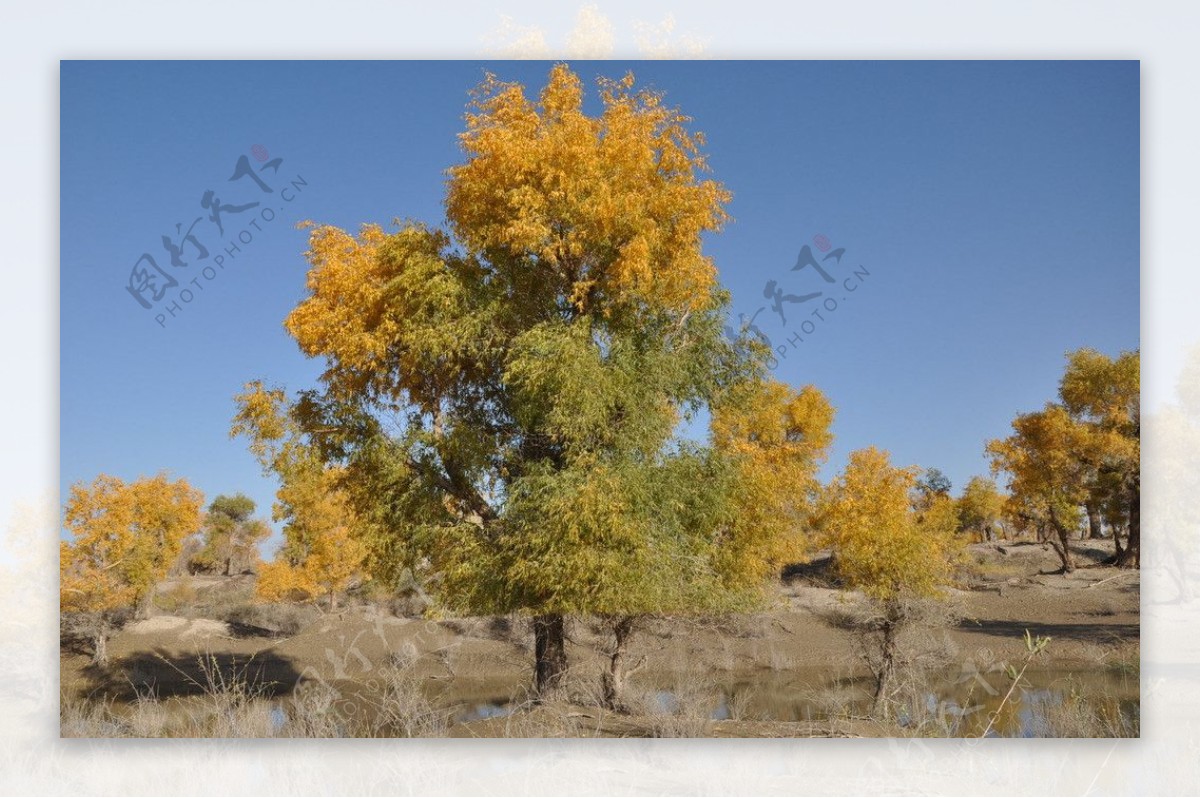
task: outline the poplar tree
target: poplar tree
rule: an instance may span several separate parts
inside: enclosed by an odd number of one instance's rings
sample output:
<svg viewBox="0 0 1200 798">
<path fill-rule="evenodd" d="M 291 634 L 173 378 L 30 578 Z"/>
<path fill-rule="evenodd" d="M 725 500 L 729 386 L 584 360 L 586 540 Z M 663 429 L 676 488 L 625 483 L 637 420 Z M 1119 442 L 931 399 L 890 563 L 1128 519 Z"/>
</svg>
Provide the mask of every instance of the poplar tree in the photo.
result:
<svg viewBox="0 0 1200 798">
<path fill-rule="evenodd" d="M 387 580 L 418 574 L 446 611 L 474 614 L 521 612 L 533 617 L 536 690 L 542 695 L 560 685 L 567 663 L 565 623 L 571 615 L 604 616 L 617 633 L 607 685 L 619 694 L 627 619 L 658 613 L 720 611 L 754 602 L 778 565 L 798 552 L 798 526 L 814 466 L 827 444 L 832 411 L 814 388 L 797 393 L 769 381 L 767 345 L 746 333 L 732 341 L 724 334 L 729 298 L 701 244 L 725 223 L 729 191 L 708 176 L 702 136 L 656 92 L 635 88 L 633 76 L 600 82 L 598 115 L 584 113 L 584 86 L 567 66 L 557 65 L 539 96 L 530 99 L 522 86 L 489 76 L 474 93 L 460 142 L 466 160 L 448 170 L 445 230 L 406 220 L 393 232 L 369 223 L 355 233 L 323 225 L 310 229 L 308 292 L 284 323 L 306 355 L 325 359 L 320 389 L 300 395 L 295 413 L 325 463 L 336 464 L 356 512 L 372 575 Z M 697 443 L 680 438 L 679 426 L 703 409 L 714 413 L 713 440 Z"/>
</svg>

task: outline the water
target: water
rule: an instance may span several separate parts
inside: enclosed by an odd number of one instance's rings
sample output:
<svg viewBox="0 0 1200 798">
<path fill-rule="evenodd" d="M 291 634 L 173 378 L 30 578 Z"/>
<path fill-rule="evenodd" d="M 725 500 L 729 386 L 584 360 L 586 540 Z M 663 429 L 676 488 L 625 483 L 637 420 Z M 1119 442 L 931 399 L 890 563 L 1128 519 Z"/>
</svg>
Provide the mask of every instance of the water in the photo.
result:
<svg viewBox="0 0 1200 798">
<path fill-rule="evenodd" d="M 958 737 L 980 736 L 999 709 L 988 736 L 1043 737 L 1057 733 L 1076 737 L 1136 733 L 1140 703 L 1137 677 L 1108 669 L 1069 670 L 1049 669 L 1027 671 L 1000 710 L 1012 682 L 1000 669 L 984 673 L 967 667 L 935 674 L 916 710 L 900 708 L 895 719 L 902 728 L 928 724 L 925 730 Z M 864 717 L 869 715 L 873 682 L 867 677 L 842 678 L 820 669 L 801 669 L 792 671 L 720 672 L 709 675 L 702 684 L 660 675 L 658 680 L 630 687 L 644 696 L 650 713 L 700 712 L 715 720 L 818 722 L 834 717 Z M 493 698 L 463 702 L 455 720 L 465 722 L 509 715 L 515 708 L 506 698 Z M 1080 712 L 1093 719 L 1090 725 L 1079 723 Z M 1095 718 L 1107 719 L 1099 725 Z"/>
<path fill-rule="evenodd" d="M 510 701 L 503 699 L 471 704 L 464 707 L 455 714 L 455 721 L 460 722 L 468 722 L 508 716 L 512 714 L 515 708 Z"/>
</svg>

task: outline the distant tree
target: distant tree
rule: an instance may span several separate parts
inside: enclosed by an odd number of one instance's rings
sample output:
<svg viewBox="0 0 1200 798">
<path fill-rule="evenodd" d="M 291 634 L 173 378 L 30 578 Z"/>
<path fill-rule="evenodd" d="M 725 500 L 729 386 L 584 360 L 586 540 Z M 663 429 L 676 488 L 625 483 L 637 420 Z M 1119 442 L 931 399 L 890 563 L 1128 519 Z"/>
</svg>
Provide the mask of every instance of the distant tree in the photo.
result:
<svg viewBox="0 0 1200 798">
<path fill-rule="evenodd" d="M 60 543 L 60 607 L 63 612 L 82 613 L 88 620 L 95 663 L 107 663 L 107 638 L 122 619 L 145 604 L 178 555 L 183 539 L 198 528 L 203 495 L 182 479 L 172 482 L 164 474 L 127 483 L 117 477 L 100 474 L 90 486 L 80 482 L 73 485 L 65 508 L 64 525 L 72 539 Z"/>
<path fill-rule="evenodd" d="M 270 535 L 270 529 L 265 522 L 252 518 L 255 508 L 254 500 L 239 493 L 233 496 L 219 495 L 211 502 L 204 519 L 201 531 L 201 546 L 192 559 L 192 568 L 228 576 L 244 572 L 254 567 L 258 561 L 258 543 Z"/>
<path fill-rule="evenodd" d="M 994 480 L 980 476 L 975 476 L 970 479 L 957 502 L 958 520 L 960 529 L 978 535 L 981 540 L 993 540 L 1004 515 L 1006 497 L 998 490 Z"/>
<path fill-rule="evenodd" d="M 1019 415 L 1013 423 L 1014 435 L 988 443 L 987 449 L 994 471 L 1008 473 L 1014 505 L 1034 528 L 1052 533 L 1046 537 L 1061 559 L 1064 572 L 1075 570 L 1068 540 L 1082 527 L 1086 509 L 1108 518 L 1113 528 L 1128 527 L 1127 546 L 1119 547 L 1115 561 L 1124 568 L 1139 565 L 1140 540 L 1140 362 L 1138 352 L 1125 353 L 1114 360 L 1087 348 L 1068 354 L 1068 364 L 1060 385 L 1060 402 L 1047 404 L 1042 411 Z"/>
<path fill-rule="evenodd" d="M 877 641 L 877 656 L 871 661 L 876 681 L 873 710 L 887 712 L 887 697 L 891 694 L 897 673 L 899 635 L 914 618 L 912 611 L 915 600 L 938 598 L 952 581 L 962 553 L 953 503 L 949 497 L 939 495 L 922 508 L 916 507 L 918 469 L 891 466 L 888 453 L 872 448 L 852 452 L 848 466 L 824 491 L 817 522 L 826 542 L 835 550 L 834 570 L 848 587 L 862 591 L 874 609 L 868 624 Z"/>
<path fill-rule="evenodd" d="M 915 484 L 921 502 L 929 504 L 937 497 L 949 497 L 952 487 L 951 480 L 940 470 L 936 468 L 926 468 Z"/>
<path fill-rule="evenodd" d="M 1052 534 L 1046 538 L 1060 558 L 1064 574 L 1072 572 L 1076 566 L 1070 548 L 1070 539 L 1082 523 L 1081 509 L 1088 496 L 1088 486 L 1093 474 L 1093 456 L 1088 453 L 1094 441 L 1083 426 L 1075 422 L 1061 405 L 1048 404 L 1044 410 L 1020 415 L 1013 423 L 1014 434 L 1008 438 L 990 442 L 987 449 L 995 470 L 1010 474 L 1010 491 L 1021 499 L 1024 512 L 1028 514 L 1032 523 L 1049 529 Z"/>
<path fill-rule="evenodd" d="M 1085 500 L 1092 529 L 1097 530 L 1102 505 L 1107 502 L 1124 508 L 1127 540 L 1121 548 L 1119 538 L 1116 564 L 1122 567 L 1138 567 L 1140 563 L 1140 355 L 1137 351 L 1125 352 L 1113 359 L 1095 350 L 1085 348 L 1068 354 L 1068 363 L 1060 384 L 1060 396 L 1063 404 L 1075 420 L 1086 427 L 1094 440 L 1088 451 L 1094 459 L 1089 496 Z"/>
</svg>

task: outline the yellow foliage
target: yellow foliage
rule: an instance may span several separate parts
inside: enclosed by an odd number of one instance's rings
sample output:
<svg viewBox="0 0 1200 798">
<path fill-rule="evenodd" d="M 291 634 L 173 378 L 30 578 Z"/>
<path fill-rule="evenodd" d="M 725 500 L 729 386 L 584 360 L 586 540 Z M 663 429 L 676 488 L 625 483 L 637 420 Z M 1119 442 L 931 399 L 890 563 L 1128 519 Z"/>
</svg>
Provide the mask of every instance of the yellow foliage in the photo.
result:
<svg viewBox="0 0 1200 798">
<path fill-rule="evenodd" d="M 315 538 L 310 553 L 300 564 L 294 565 L 282 557 L 260 566 L 255 594 L 266 601 L 307 600 L 322 596 L 335 596 L 346 588 L 353 576 L 361 570 L 366 553 L 363 544 L 350 535 L 346 526 L 338 526 Z"/>
<path fill-rule="evenodd" d="M 60 604 L 62 610 L 100 612 L 139 603 L 166 573 L 179 554 L 183 539 L 199 528 L 203 495 L 184 480 L 170 482 L 164 474 L 127 483 L 116 477 L 101 474 L 90 486 L 82 483 L 73 484 L 64 514 L 64 526 L 72 535 L 72 541 L 60 543 Z"/>
<path fill-rule="evenodd" d="M 719 229 L 727 217 L 723 207 L 731 197 L 719 183 L 696 177 L 708 168 L 700 150 L 703 136 L 686 131 L 687 117 L 664 105 L 660 93 L 634 89 L 634 76 L 600 81 L 601 114 L 592 118 L 583 112 L 584 93 L 580 80 L 566 65 L 555 65 L 537 103 L 527 98 L 521 85 L 503 82 L 490 75 L 476 91 L 461 143 L 469 159 L 451 170 L 446 212 L 457 238 L 473 253 L 531 271 L 533 277 L 562 291 L 584 312 L 600 296 L 615 302 L 630 300 L 684 310 L 706 306 L 716 281 L 714 264 L 700 252 L 701 234 Z"/>
<path fill-rule="evenodd" d="M 758 584 L 782 565 L 806 560 L 810 544 L 805 532 L 817 486 L 816 473 L 832 440 L 831 427 L 835 410 L 819 390 L 809 385 L 797 392 L 785 384 L 773 381 L 749 381 L 736 387 L 728 398 L 714 409 L 711 425 L 714 447 L 732 458 L 737 470 L 733 519 L 729 536 L 721 548 L 722 569 L 734 584 Z"/>
<path fill-rule="evenodd" d="M 280 601 L 298 599 L 309 599 L 317 593 L 315 586 L 307 580 L 307 576 L 302 569 L 295 567 L 282 558 L 271 562 L 264 563 L 259 567 L 256 585 L 256 595 L 267 601 Z"/>
<path fill-rule="evenodd" d="M 343 467 L 325 465 L 296 422 L 282 390 L 265 388 L 260 382 L 251 382 L 236 398 L 238 408 L 231 434 L 245 436 L 266 470 L 280 479 L 274 517 L 284 522 L 285 543 L 276 562 L 264 565 L 260 572 L 257 591 L 262 598 L 279 599 L 294 595 L 309 598 L 319 595 L 336 596 L 363 567 L 366 549 L 353 532 L 359 522 L 342 482 L 345 471 Z"/>
<path fill-rule="evenodd" d="M 998 491 L 994 481 L 985 477 L 975 476 L 969 481 L 957 503 L 959 524 L 962 529 L 983 536 L 1001 519 L 1005 512 L 1005 496 Z"/>
<path fill-rule="evenodd" d="M 1011 491 L 1031 517 L 1049 520 L 1058 529 L 1072 529 L 1079 523 L 1080 505 L 1086 500 L 1088 483 L 1098 458 L 1101 439 L 1091 433 L 1087 427 L 1075 421 L 1064 407 L 1049 403 L 1043 411 L 1019 415 L 1013 423 L 1014 434 L 1008 438 L 991 441 L 986 447 L 995 471 L 1008 471 Z"/>
<path fill-rule="evenodd" d="M 888 453 L 871 447 L 851 453 L 849 465 L 828 487 L 821 502 L 820 521 L 826 543 L 833 548 L 836 572 L 848 585 L 882 601 L 889 601 L 902 595 L 935 596 L 952 578 L 954 569 L 961 558 L 962 547 L 955 534 L 957 523 L 954 502 L 945 496 L 935 498 L 924 511 L 918 512 L 911 504 L 911 494 L 919 472 L 915 467 L 900 468 L 890 465 Z"/>
</svg>

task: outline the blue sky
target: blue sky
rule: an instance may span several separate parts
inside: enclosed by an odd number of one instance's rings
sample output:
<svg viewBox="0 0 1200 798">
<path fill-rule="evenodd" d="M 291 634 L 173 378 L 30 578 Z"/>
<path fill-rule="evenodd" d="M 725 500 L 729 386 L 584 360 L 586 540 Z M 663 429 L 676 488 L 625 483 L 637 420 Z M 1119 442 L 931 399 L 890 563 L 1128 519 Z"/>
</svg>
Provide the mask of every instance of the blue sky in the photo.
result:
<svg viewBox="0 0 1200 798">
<path fill-rule="evenodd" d="M 940 467 L 958 487 L 985 468 L 984 441 L 1005 434 L 1014 413 L 1039 407 L 1054 394 L 1066 351 L 1085 345 L 1110 353 L 1139 346 L 1139 65 L 1135 62 L 574 62 L 585 81 L 633 70 L 640 81 L 662 89 L 706 133 L 712 173 L 733 192 L 732 224 L 707 242 L 739 314 L 754 315 L 761 330 L 786 351 L 775 374 L 794 385 L 816 384 L 836 405 L 835 443 L 825 476 L 840 470 L 851 450 L 873 444 L 890 450 L 898 463 Z M 537 91 L 551 66 L 542 62 L 62 62 L 61 75 L 61 490 L 104 471 L 130 479 L 164 470 L 190 480 L 208 495 L 244 491 L 268 514 L 275 488 L 240 442 L 227 437 L 234 393 L 251 378 L 297 389 L 313 385 L 322 364 L 305 358 L 282 329 L 281 320 L 304 294 L 305 235 L 293 225 L 304 218 L 349 227 L 403 216 L 440 223 L 445 168 L 461 159 L 456 141 L 468 92 L 488 69 Z M 131 268 L 147 252 L 180 283 L 146 311 L 126 289 Z M 836 282 L 827 285 L 810 269 L 793 271 L 799 251 L 820 234 L 846 254 L 825 264 Z M 210 257 L 185 244 L 177 270 L 160 240 L 199 219 L 193 231 Z M 786 326 L 762 294 L 772 279 L 785 294 L 825 293 L 817 300 L 783 305 Z M 200 203 L 209 189 L 226 205 L 260 205 L 223 215 L 223 238 Z M 241 156 L 272 191 L 266 194 L 248 177 L 229 181 Z M 857 270 L 870 272 L 850 295 L 842 282 Z M 838 308 L 811 316 L 827 298 Z"/>
</svg>

